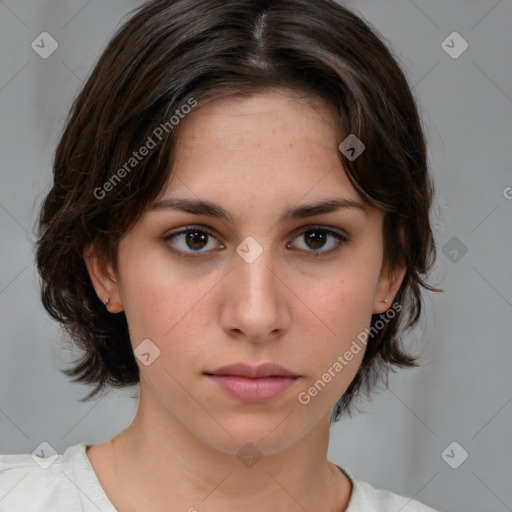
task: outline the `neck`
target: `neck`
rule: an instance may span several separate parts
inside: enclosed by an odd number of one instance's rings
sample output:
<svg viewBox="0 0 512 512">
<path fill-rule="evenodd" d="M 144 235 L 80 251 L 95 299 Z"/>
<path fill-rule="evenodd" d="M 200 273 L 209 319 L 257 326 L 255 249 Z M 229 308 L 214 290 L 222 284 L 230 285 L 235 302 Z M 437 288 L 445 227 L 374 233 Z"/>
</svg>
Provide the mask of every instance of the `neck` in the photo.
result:
<svg viewBox="0 0 512 512">
<path fill-rule="evenodd" d="M 184 510 L 191 511 L 205 509 L 211 512 L 247 509 L 248 500 L 258 504 L 258 508 L 287 511 L 324 510 L 340 512 L 348 506 L 351 490 L 350 481 L 327 459 L 330 419 L 328 415 L 297 443 L 277 452 L 261 455 L 253 443 L 240 452 L 223 451 L 199 439 L 170 415 L 162 413 L 142 386 L 138 411 L 131 425 L 112 440 L 112 446 L 118 492 L 123 501 L 113 504 L 122 512 L 145 509 L 156 511 Z"/>
</svg>

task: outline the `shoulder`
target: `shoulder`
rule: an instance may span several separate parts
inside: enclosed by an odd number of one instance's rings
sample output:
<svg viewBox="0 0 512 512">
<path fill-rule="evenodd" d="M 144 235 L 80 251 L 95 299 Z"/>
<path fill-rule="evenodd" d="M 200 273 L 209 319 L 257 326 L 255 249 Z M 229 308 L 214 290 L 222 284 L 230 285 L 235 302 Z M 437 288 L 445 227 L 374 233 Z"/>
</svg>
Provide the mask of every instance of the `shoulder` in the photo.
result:
<svg viewBox="0 0 512 512">
<path fill-rule="evenodd" d="M 87 463 L 87 457 L 84 443 L 69 447 L 62 455 L 50 450 L 51 446 L 47 445 L 46 454 L 44 448 L 32 453 L 12 454 L 0 454 L 0 496 L 2 512 L 46 512 L 50 510 L 54 512 L 69 512 L 87 510 L 90 503 L 95 502 L 95 495 L 87 496 L 92 488 L 94 493 L 94 485 Z"/>
<path fill-rule="evenodd" d="M 352 483 L 353 488 L 349 505 L 345 512 L 395 512 L 399 510 L 402 512 L 439 512 L 415 500 L 389 491 L 376 488 L 369 483 L 355 478 L 344 469 L 340 468 L 348 476 Z"/>
</svg>

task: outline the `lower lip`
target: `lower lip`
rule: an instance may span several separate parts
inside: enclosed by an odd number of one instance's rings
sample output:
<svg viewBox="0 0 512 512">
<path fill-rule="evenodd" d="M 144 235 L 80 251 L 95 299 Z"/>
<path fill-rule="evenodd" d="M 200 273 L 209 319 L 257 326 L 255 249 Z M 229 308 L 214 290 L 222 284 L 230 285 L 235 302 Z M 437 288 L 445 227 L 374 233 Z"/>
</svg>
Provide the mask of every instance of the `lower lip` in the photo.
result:
<svg viewBox="0 0 512 512">
<path fill-rule="evenodd" d="M 229 394 L 242 401 L 252 403 L 264 403 L 280 395 L 290 388 L 299 377 L 284 377 L 276 376 L 272 377 L 252 378 L 237 376 L 208 375 L 208 377 Z"/>
</svg>

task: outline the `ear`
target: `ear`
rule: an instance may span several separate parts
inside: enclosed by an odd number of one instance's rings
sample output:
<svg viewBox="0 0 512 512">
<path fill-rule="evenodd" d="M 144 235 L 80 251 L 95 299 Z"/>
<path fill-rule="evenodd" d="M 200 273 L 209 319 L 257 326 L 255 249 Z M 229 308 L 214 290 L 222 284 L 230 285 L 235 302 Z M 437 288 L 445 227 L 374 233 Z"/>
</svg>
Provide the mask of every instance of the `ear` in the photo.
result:
<svg viewBox="0 0 512 512">
<path fill-rule="evenodd" d="M 118 284 L 111 265 L 106 263 L 99 255 L 95 247 L 90 244 L 84 248 L 83 257 L 91 280 L 99 300 L 103 303 L 110 299 L 106 307 L 109 312 L 114 313 L 118 313 L 124 310 L 119 292 Z"/>
<path fill-rule="evenodd" d="M 383 313 L 390 308 L 401 285 L 406 272 L 406 267 L 398 265 L 392 268 L 385 266 L 384 265 L 380 275 L 375 297 L 373 309 L 373 314 Z"/>
</svg>

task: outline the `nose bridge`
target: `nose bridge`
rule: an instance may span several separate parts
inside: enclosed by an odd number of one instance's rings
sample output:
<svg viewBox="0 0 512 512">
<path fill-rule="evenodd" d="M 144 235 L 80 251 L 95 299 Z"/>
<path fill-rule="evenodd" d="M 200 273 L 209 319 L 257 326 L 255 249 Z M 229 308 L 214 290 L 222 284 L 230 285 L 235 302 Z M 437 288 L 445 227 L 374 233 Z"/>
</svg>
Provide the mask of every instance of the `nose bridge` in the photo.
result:
<svg viewBox="0 0 512 512">
<path fill-rule="evenodd" d="M 254 301 L 264 299 L 266 303 L 275 299 L 275 273 L 270 270 L 272 267 L 270 260 L 270 251 L 267 251 L 261 255 L 254 261 L 249 263 L 244 260 L 238 262 L 237 269 L 237 276 L 239 280 L 242 295 L 246 295 L 250 299 Z"/>
<path fill-rule="evenodd" d="M 230 318 L 230 327 L 243 332 L 251 337 L 262 338 L 274 330 L 284 328 L 285 309 L 284 298 L 278 276 L 275 270 L 276 265 L 271 250 L 262 246 L 253 239 L 249 237 L 238 246 L 232 278 L 234 281 L 230 307 L 232 314 Z"/>
</svg>

